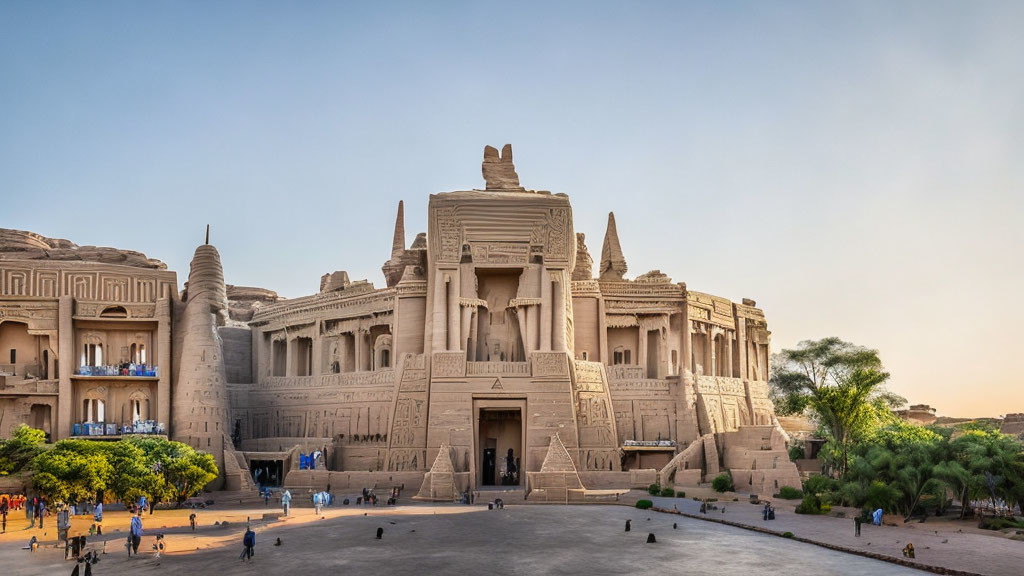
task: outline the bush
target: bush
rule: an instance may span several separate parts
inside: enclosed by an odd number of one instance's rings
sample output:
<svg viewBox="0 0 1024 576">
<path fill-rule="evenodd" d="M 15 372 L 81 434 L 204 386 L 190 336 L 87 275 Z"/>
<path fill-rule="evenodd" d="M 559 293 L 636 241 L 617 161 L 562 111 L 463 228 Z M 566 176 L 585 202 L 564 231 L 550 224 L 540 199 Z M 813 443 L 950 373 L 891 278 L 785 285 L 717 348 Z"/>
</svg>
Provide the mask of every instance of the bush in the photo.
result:
<svg viewBox="0 0 1024 576">
<path fill-rule="evenodd" d="M 787 538 L 793 538 L 794 536 L 793 532 L 787 531 L 782 534 L 782 537 Z"/>
<path fill-rule="evenodd" d="M 803 482 L 803 493 L 818 494 L 835 490 L 836 481 L 823 475 L 813 475 Z"/>
<path fill-rule="evenodd" d="M 650 494 L 656 496 L 660 494 L 661 490 L 661 488 L 659 484 L 651 484 L 648 488 L 649 495 Z"/>
<path fill-rule="evenodd" d="M 788 450 L 790 460 L 793 461 L 805 459 L 805 451 L 803 446 L 798 444 L 798 445 L 791 446 Z"/>
<path fill-rule="evenodd" d="M 776 497 L 783 499 L 790 500 L 794 500 L 803 498 L 803 492 L 796 488 L 789 486 L 783 486 Z"/>
<path fill-rule="evenodd" d="M 686 496 L 686 495 L 684 491 L 680 491 L 676 493 L 676 497 L 679 498 L 685 498 Z"/>
<path fill-rule="evenodd" d="M 798 505 L 795 511 L 798 514 L 805 514 L 816 515 L 823 514 L 822 505 L 819 497 L 814 494 L 805 494 L 800 505 Z"/>
<path fill-rule="evenodd" d="M 715 477 L 712 482 L 712 488 L 716 491 L 721 493 L 734 490 L 734 487 L 732 479 L 729 473 L 722 473 Z"/>
<path fill-rule="evenodd" d="M 1024 523 L 1011 518 L 985 518 L 979 523 L 978 527 L 987 530 L 1002 530 L 1007 528 L 1024 529 Z"/>
<path fill-rule="evenodd" d="M 673 497 L 675 496 L 675 492 L 673 488 L 665 487 L 667 488 L 663 488 L 660 492 L 661 497 Z"/>
<path fill-rule="evenodd" d="M 653 505 L 652 500 L 642 499 L 637 501 L 635 507 L 642 510 L 650 509 Z"/>
</svg>

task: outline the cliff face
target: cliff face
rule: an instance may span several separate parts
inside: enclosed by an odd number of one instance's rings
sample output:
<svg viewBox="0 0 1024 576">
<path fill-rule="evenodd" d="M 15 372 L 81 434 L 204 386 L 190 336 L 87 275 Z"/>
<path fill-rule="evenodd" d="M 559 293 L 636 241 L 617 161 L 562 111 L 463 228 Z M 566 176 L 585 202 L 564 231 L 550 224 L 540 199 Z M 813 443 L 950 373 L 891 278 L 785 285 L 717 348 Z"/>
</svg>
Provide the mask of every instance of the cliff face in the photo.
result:
<svg viewBox="0 0 1024 576">
<path fill-rule="evenodd" d="M 229 318 L 228 325 L 236 327 L 247 327 L 247 323 L 251 320 L 256 309 L 265 305 L 273 304 L 283 299 L 276 292 L 263 288 L 242 286 L 226 285 Z"/>
<path fill-rule="evenodd" d="M 0 260 L 39 260 L 92 262 L 123 265 L 141 268 L 165 270 L 168 266 L 160 260 L 148 258 L 145 254 L 139 252 L 108 247 L 80 246 L 68 240 L 48 238 L 32 232 L 0 228 Z"/>
</svg>

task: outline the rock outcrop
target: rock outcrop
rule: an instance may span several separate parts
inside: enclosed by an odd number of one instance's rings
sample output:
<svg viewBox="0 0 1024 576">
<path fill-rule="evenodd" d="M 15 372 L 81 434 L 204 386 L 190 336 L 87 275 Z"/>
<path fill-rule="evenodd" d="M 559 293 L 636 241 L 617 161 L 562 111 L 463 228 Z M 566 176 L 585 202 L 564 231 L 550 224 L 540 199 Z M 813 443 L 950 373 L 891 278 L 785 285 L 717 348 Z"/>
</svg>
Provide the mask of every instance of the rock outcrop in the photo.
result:
<svg viewBox="0 0 1024 576">
<path fill-rule="evenodd" d="M 80 246 L 68 240 L 48 238 L 32 232 L 0 228 L 0 260 L 39 260 L 93 262 L 108 264 L 116 264 L 141 268 L 165 270 L 167 266 L 162 261 L 148 258 L 144 253 L 108 247 Z"/>
<path fill-rule="evenodd" d="M 500 156 L 496 148 L 489 146 L 485 146 L 482 168 L 487 190 L 524 190 L 520 185 L 513 161 L 512 149 L 511 144 L 506 144 L 502 149 Z"/>
</svg>

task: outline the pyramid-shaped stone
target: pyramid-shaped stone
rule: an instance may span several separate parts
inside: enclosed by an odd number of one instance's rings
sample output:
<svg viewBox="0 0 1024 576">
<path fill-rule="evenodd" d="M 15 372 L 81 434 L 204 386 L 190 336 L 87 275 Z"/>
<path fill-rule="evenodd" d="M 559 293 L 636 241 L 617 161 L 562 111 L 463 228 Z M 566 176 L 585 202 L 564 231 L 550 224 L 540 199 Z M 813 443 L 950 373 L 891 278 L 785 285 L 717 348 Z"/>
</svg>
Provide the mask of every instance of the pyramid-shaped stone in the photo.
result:
<svg viewBox="0 0 1024 576">
<path fill-rule="evenodd" d="M 576 465 L 572 463 L 572 458 L 559 437 L 556 433 L 551 439 L 551 443 L 548 447 L 548 454 L 544 458 L 544 462 L 540 467 L 540 472 L 576 472 Z"/>
<path fill-rule="evenodd" d="M 434 462 L 429 471 L 424 475 L 424 479 L 415 499 L 440 501 L 454 501 L 458 495 L 458 491 L 455 480 L 455 471 L 451 456 L 451 450 L 449 445 L 446 441 L 441 446 Z"/>
</svg>

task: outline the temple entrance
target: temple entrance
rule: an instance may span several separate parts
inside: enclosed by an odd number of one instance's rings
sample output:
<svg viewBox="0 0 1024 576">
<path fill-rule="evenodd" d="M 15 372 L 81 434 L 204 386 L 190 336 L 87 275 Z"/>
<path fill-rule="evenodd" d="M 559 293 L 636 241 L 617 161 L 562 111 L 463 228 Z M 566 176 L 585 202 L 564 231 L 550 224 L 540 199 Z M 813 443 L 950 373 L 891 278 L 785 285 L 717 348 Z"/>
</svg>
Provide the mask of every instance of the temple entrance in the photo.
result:
<svg viewBox="0 0 1024 576">
<path fill-rule="evenodd" d="M 283 476 L 283 460 L 250 460 L 250 471 L 254 481 L 258 486 L 265 487 L 267 486 L 276 487 L 282 486 Z"/>
<path fill-rule="evenodd" d="M 522 410 L 518 408 L 481 408 L 479 414 L 479 430 L 478 445 L 481 457 L 479 475 L 481 486 L 518 486 L 522 484 L 522 451 L 523 443 Z"/>
</svg>

